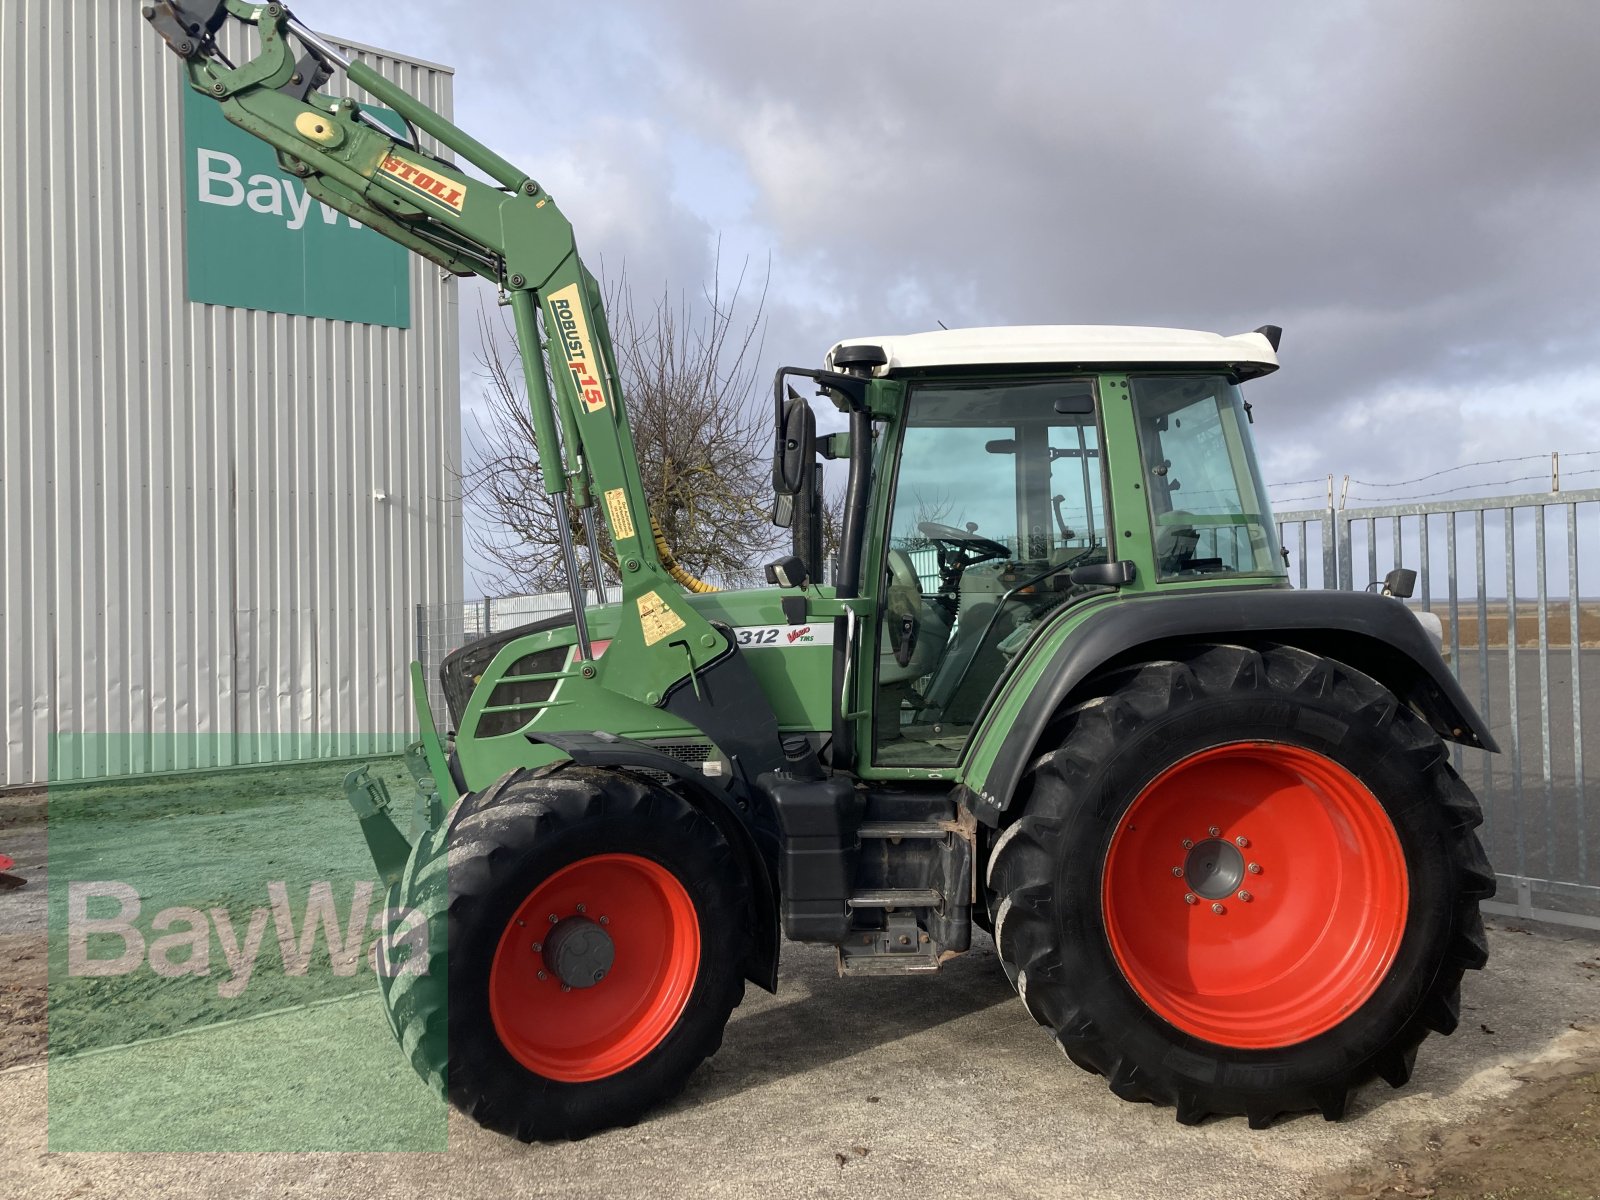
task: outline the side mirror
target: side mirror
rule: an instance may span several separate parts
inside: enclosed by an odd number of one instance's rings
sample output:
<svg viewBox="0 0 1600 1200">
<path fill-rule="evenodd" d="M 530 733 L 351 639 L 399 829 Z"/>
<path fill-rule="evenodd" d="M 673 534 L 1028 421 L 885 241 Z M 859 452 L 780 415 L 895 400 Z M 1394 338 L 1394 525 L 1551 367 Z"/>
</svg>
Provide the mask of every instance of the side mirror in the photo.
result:
<svg viewBox="0 0 1600 1200">
<path fill-rule="evenodd" d="M 773 488 L 778 497 L 792 497 L 798 494 L 809 478 L 816 455 L 815 415 L 805 398 L 792 394 L 783 408 L 773 462 Z"/>
<path fill-rule="evenodd" d="M 1083 565 L 1072 569 L 1069 575 L 1070 584 L 1077 586 L 1093 586 L 1120 587 L 1133 582 L 1136 573 L 1134 563 L 1128 560 Z"/>
</svg>

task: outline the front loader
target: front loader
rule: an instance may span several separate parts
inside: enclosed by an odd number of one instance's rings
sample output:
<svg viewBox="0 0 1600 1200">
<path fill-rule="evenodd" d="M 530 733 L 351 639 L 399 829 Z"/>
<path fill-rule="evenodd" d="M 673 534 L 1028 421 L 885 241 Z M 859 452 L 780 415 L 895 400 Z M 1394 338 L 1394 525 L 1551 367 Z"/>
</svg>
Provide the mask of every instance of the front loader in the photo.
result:
<svg viewBox="0 0 1600 1200">
<path fill-rule="evenodd" d="M 1482 818 L 1443 743 L 1496 749 L 1423 625 L 1391 595 L 1291 590 L 1254 454 L 1242 385 L 1277 368 L 1278 329 L 1228 336 L 1165 329 L 1053 326 L 954 330 L 840 341 L 819 368 L 779 370 L 774 389 L 776 521 L 792 526 L 796 551 L 768 566 L 769 588 L 718 593 L 686 575 L 652 529 L 598 288 L 578 257 L 570 226 L 541 185 L 361 63 L 348 61 L 277 3 L 165 1 L 144 13 L 229 120 L 269 142 L 311 195 L 453 272 L 490 279 L 513 309 L 545 486 L 584 515 L 581 533 L 555 505 L 572 612 L 462 646 L 440 668 L 448 714 L 430 713 L 419 667 L 412 670 L 422 740 L 407 754 L 421 787 L 408 823 L 360 771 L 347 787 L 400 923 L 381 945 L 384 1010 L 416 1072 L 481 1124 L 526 1140 L 573 1137 L 640 1118 L 714 1052 L 746 982 L 775 990 L 783 940 L 834 945 L 842 974 L 934 973 L 984 928 L 1026 1008 L 1077 1065 L 1102 1074 L 1118 1097 L 1173 1106 L 1180 1121 L 1241 1114 L 1255 1127 L 1303 1109 L 1339 1118 L 1353 1089 L 1376 1077 L 1403 1085 L 1425 1034 L 1455 1028 L 1461 975 L 1487 958 L 1478 905 L 1495 884 L 1474 830 Z M 815 492 L 818 456 L 849 464 L 840 544 L 825 586 Z M 576 543 L 598 562 L 602 526 L 620 565 L 620 598 L 585 609 Z M 339 70 L 405 121 L 403 137 L 318 89 Z M 216 40 L 229 19 L 253 28 L 255 56 L 234 66 Z M 849 428 L 820 439 L 803 389 L 838 407 Z M 460 160 L 424 151 L 423 133 Z"/>
</svg>

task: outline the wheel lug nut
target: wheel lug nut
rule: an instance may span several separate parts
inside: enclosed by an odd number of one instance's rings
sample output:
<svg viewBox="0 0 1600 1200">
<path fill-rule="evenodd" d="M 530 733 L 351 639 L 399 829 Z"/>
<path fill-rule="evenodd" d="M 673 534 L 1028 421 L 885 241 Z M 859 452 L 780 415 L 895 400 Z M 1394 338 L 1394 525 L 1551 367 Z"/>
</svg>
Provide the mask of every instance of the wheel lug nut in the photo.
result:
<svg viewBox="0 0 1600 1200">
<path fill-rule="evenodd" d="M 556 913 L 552 913 L 548 915 L 548 922 L 553 925 L 557 923 L 559 919 Z"/>
<path fill-rule="evenodd" d="M 576 911 L 579 913 L 586 913 L 586 905 L 582 903 L 576 904 Z"/>
<path fill-rule="evenodd" d="M 542 943 L 537 941 L 533 943 L 531 948 L 533 952 L 537 953 L 542 951 Z"/>
<path fill-rule="evenodd" d="M 563 983 L 561 986 L 561 991 L 565 993 L 565 992 L 569 992 L 572 990 L 570 984 Z"/>
<path fill-rule="evenodd" d="M 609 925 L 609 919 L 606 915 L 599 916 L 599 923 L 602 925 Z"/>
<path fill-rule="evenodd" d="M 1252 894 L 1246 890 L 1242 890 L 1237 894 L 1239 900 L 1246 903 L 1250 902 L 1253 898 Z"/>
<path fill-rule="evenodd" d="M 1247 871 L 1251 874 L 1260 874 L 1262 869 L 1258 863 L 1252 862 L 1247 865 Z"/>
<path fill-rule="evenodd" d="M 1171 870 L 1171 874 L 1175 877 L 1182 877 L 1183 873 L 1183 868 L 1180 866 L 1174 866 Z"/>
<path fill-rule="evenodd" d="M 1184 899 L 1186 904 L 1193 905 L 1198 902 L 1198 897 L 1193 893 L 1186 893 Z"/>
<path fill-rule="evenodd" d="M 1221 915 L 1225 912 L 1224 906 L 1220 903 L 1213 903 L 1211 909 L 1214 914 Z"/>
<path fill-rule="evenodd" d="M 548 978 L 547 973 L 542 969 L 537 971 L 537 978 L 540 980 L 544 980 Z"/>
<path fill-rule="evenodd" d="M 1247 848 L 1250 844 L 1249 839 L 1244 836 L 1238 836 L 1235 839 L 1235 844 L 1241 848 Z"/>
<path fill-rule="evenodd" d="M 1208 834 L 1212 837 L 1218 837 L 1220 834 L 1220 830 L 1218 826 L 1213 825 L 1208 827 Z"/>
<path fill-rule="evenodd" d="M 1192 840 L 1185 838 L 1182 842 L 1182 847 L 1187 850 L 1193 848 L 1194 844 Z"/>
</svg>

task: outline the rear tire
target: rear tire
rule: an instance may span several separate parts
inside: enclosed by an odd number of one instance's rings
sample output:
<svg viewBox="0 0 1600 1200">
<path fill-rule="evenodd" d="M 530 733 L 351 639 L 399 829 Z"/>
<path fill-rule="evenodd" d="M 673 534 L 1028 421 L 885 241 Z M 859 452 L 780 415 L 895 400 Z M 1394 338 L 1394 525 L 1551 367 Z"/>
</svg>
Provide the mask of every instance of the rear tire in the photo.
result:
<svg viewBox="0 0 1600 1200">
<path fill-rule="evenodd" d="M 1065 713 L 1059 747 L 1036 759 L 1017 794 L 1018 819 L 1001 833 L 989 862 L 988 889 L 1000 959 L 1028 1009 L 1076 1064 L 1104 1076 L 1123 1099 L 1173 1105 L 1186 1125 L 1212 1114 L 1243 1115 L 1258 1129 L 1280 1114 L 1314 1109 L 1338 1120 L 1353 1089 L 1376 1076 L 1402 1086 L 1427 1032 L 1450 1033 L 1457 1025 L 1461 974 L 1487 960 L 1478 901 L 1494 893 L 1493 875 L 1474 831 L 1482 815 L 1436 734 L 1376 682 L 1343 664 L 1288 647 L 1201 645 L 1174 661 L 1145 663 L 1106 677 L 1102 694 Z"/>
<path fill-rule="evenodd" d="M 680 796 L 623 772 L 565 765 L 537 772 L 516 772 L 464 800 L 452 820 L 420 842 L 390 905 L 417 909 L 428 922 L 428 971 L 384 980 L 391 1025 L 418 1073 L 479 1124 L 528 1142 L 578 1138 L 600 1129 L 628 1124 L 680 1090 L 693 1070 L 719 1047 L 728 1016 L 741 999 L 747 945 L 746 886 L 731 850 L 716 826 Z M 579 932 L 574 961 L 586 963 L 582 978 L 566 965 L 568 986 L 544 948 L 556 928 Z"/>
</svg>

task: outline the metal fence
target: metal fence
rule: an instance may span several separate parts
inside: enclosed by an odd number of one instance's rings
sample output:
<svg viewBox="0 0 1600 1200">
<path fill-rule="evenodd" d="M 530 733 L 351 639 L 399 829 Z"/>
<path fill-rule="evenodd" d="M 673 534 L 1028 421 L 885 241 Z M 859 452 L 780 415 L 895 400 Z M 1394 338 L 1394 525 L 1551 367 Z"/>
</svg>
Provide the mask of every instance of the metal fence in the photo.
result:
<svg viewBox="0 0 1600 1200">
<path fill-rule="evenodd" d="M 1585 771 L 1600 765 L 1593 741 L 1600 709 L 1600 489 L 1282 513 L 1277 516 L 1282 541 L 1290 553 L 1291 578 L 1299 587 L 1365 588 L 1399 565 L 1418 570 L 1415 605 L 1441 617 L 1451 668 L 1482 714 L 1503 751 L 1498 755 L 1455 748 L 1454 762 L 1486 810 L 1482 838 L 1499 875 L 1500 890 L 1489 911 L 1600 930 L 1600 779 L 1588 782 Z"/>
</svg>

